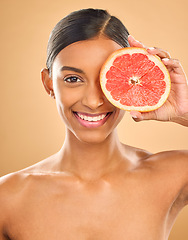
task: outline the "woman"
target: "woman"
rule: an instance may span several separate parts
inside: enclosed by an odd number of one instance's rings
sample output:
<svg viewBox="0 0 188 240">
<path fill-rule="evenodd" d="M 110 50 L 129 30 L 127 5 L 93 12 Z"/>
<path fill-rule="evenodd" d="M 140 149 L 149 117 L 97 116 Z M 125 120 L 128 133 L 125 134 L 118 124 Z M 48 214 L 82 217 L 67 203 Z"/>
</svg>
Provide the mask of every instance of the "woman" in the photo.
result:
<svg viewBox="0 0 188 240">
<path fill-rule="evenodd" d="M 145 47 L 132 37 L 120 21 L 103 10 L 86 9 L 71 13 L 56 25 L 51 34 L 48 45 L 47 68 L 43 69 L 41 73 L 43 84 L 48 94 L 55 99 L 59 113 L 66 126 L 66 138 L 60 151 L 52 156 L 28 168 L 1 178 L 0 197 L 0 240 L 9 239 L 37 240 L 46 239 L 84 240 L 89 239 L 109 240 L 122 239 L 166 240 L 178 213 L 188 202 L 188 151 L 171 151 L 155 154 L 120 143 L 117 134 L 116 127 L 124 115 L 124 111 L 116 108 L 105 97 L 100 87 L 99 80 L 99 73 L 102 66 L 109 55 L 116 50 L 126 46 Z M 153 119 L 161 121 L 172 121 L 188 127 L 188 89 L 186 77 L 178 60 L 171 59 L 166 51 L 156 48 L 146 48 L 149 53 L 158 55 L 162 60 L 168 69 L 171 77 L 172 89 L 169 97 L 165 104 L 158 110 L 148 113 L 131 112 L 136 122 L 146 119 Z"/>
</svg>

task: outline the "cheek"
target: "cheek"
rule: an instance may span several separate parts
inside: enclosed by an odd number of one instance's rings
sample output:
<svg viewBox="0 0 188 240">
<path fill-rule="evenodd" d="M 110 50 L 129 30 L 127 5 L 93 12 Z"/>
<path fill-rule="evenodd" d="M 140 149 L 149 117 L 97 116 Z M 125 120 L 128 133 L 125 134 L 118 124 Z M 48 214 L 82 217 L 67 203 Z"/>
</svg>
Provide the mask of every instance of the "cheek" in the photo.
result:
<svg viewBox="0 0 188 240">
<path fill-rule="evenodd" d="M 56 98 L 57 105 L 59 105 L 62 107 L 60 108 L 66 109 L 71 107 L 81 100 L 82 96 L 82 92 L 84 92 L 80 89 L 74 88 L 69 88 L 65 86 L 57 86 L 54 90 Z"/>
</svg>

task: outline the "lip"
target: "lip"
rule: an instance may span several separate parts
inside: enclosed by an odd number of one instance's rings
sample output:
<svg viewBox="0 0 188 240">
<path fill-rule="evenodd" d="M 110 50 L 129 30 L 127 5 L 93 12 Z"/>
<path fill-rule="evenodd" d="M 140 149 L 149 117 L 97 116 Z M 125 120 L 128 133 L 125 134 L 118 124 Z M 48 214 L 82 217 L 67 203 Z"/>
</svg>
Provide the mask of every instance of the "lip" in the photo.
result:
<svg viewBox="0 0 188 240">
<path fill-rule="evenodd" d="M 76 112 L 74 111 L 73 113 L 74 115 L 82 126 L 89 128 L 96 128 L 102 126 L 112 114 L 112 112 L 106 112 L 94 114 L 87 113 L 81 112 Z M 91 117 L 95 117 L 103 115 L 103 114 L 106 115 L 103 119 L 96 121 L 89 121 L 82 119 L 78 116 L 78 113 L 85 116 Z"/>
</svg>

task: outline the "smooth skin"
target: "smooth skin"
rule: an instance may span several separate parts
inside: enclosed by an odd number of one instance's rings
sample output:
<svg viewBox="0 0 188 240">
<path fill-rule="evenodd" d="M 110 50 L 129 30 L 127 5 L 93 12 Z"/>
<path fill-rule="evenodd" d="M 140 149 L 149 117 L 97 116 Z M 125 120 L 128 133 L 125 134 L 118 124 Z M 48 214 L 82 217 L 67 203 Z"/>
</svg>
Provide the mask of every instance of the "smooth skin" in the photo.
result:
<svg viewBox="0 0 188 240">
<path fill-rule="evenodd" d="M 118 44 L 100 35 L 95 39 L 77 42 L 70 45 L 61 51 L 54 60 L 51 74 L 46 68 L 41 72 L 43 84 L 46 90 L 56 101 L 58 111 L 66 126 L 66 136 L 65 141 L 60 151 L 46 159 L 26 169 L 1 177 L 0 194 L 0 240 L 42 240 L 108 240 L 167 240 L 171 229 L 179 211 L 188 203 L 188 151 L 171 151 L 152 154 L 144 150 L 125 145 L 120 142 L 117 135 L 116 127 L 123 117 L 124 111 L 113 106 L 105 97 L 100 87 L 99 80 L 100 69 L 109 55 L 116 50 L 121 48 Z M 152 54 L 157 54 L 168 68 L 172 83 L 172 89 L 168 100 L 159 110 L 149 113 L 130 112 L 135 121 L 154 119 L 161 121 L 172 121 L 188 127 L 188 89 L 187 80 L 179 61 L 171 59 L 165 59 L 170 57 L 166 51 L 156 48 L 147 49 Z M 84 121 L 79 119 L 78 114 L 93 116 L 109 113 L 106 118 L 95 125 L 83 125 Z M 145 47 L 139 42 L 129 35 L 129 44 L 134 47 Z"/>
</svg>

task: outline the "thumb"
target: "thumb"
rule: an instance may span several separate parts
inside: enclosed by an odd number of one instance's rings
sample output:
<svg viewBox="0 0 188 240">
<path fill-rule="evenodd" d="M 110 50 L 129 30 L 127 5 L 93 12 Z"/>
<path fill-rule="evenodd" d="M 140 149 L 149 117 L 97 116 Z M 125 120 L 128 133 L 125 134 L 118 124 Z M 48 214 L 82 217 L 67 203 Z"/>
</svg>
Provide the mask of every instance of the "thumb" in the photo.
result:
<svg viewBox="0 0 188 240">
<path fill-rule="evenodd" d="M 134 121 L 139 122 L 145 120 L 156 120 L 156 115 L 154 111 L 149 112 L 145 112 L 131 111 L 130 114 Z"/>
</svg>

